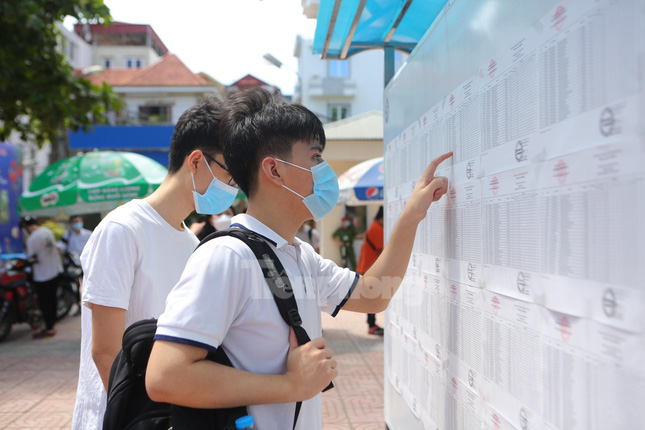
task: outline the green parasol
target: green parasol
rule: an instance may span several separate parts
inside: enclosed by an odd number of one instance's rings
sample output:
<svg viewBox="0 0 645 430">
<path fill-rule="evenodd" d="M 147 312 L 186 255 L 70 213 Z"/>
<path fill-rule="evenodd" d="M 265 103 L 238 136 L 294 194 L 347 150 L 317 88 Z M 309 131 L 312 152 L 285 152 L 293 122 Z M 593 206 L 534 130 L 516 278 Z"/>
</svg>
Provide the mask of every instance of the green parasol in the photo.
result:
<svg viewBox="0 0 645 430">
<path fill-rule="evenodd" d="M 47 167 L 31 184 L 28 190 L 24 192 L 20 198 L 20 211 L 22 215 L 45 216 L 56 216 L 62 211 L 68 215 L 77 215 L 100 212 L 110 210 L 132 199 L 145 197 L 154 191 L 167 176 L 167 169 L 155 161 L 142 155 L 128 152 L 95 151 L 61 160 Z"/>
</svg>

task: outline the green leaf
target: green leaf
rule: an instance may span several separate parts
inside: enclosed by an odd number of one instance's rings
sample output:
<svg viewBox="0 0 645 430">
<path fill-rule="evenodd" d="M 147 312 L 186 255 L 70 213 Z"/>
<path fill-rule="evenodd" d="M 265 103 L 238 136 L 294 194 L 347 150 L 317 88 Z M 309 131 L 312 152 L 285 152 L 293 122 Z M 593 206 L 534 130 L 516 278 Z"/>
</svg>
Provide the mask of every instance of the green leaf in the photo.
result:
<svg viewBox="0 0 645 430">
<path fill-rule="evenodd" d="M 119 109 L 119 99 L 109 86 L 96 87 L 83 78 L 74 76 L 72 68 L 57 47 L 58 30 L 54 24 L 70 14 L 81 22 L 111 22 L 109 8 L 100 0 L 1 0 L 0 5 L 0 65 L 0 140 L 4 140 L 13 131 L 40 145 L 52 140 L 69 125 L 86 130 L 90 128 L 95 120 L 101 122 L 107 109 Z"/>
</svg>

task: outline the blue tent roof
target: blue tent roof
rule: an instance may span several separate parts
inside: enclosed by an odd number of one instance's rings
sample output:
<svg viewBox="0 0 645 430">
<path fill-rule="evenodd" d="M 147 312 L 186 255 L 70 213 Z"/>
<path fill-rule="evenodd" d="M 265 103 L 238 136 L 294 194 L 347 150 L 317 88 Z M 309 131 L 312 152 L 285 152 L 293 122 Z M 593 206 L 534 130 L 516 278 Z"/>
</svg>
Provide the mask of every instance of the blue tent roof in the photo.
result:
<svg viewBox="0 0 645 430">
<path fill-rule="evenodd" d="M 320 0 L 313 50 L 314 54 L 322 54 L 322 59 L 343 59 L 367 49 L 390 47 L 410 53 L 446 5 L 451 0 Z"/>
</svg>

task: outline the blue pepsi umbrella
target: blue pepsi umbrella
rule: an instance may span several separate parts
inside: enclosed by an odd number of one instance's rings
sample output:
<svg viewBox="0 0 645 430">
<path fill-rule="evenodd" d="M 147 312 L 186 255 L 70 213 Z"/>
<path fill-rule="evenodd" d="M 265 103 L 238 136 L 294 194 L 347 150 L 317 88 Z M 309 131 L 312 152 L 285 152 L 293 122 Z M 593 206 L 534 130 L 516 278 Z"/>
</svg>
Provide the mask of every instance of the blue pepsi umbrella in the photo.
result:
<svg viewBox="0 0 645 430">
<path fill-rule="evenodd" d="M 383 202 L 384 173 L 383 156 L 365 161 L 351 168 L 347 171 L 339 176 L 339 181 L 340 195 L 338 203 L 352 206 Z"/>
</svg>

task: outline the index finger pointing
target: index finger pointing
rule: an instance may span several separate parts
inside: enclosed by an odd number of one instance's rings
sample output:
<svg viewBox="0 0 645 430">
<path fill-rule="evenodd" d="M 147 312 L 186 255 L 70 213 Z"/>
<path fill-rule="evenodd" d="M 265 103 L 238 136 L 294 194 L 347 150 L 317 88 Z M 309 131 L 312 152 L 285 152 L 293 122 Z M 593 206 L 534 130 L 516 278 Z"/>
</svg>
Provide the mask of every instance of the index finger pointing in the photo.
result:
<svg viewBox="0 0 645 430">
<path fill-rule="evenodd" d="M 428 166 L 425 171 L 424 176 L 427 178 L 433 178 L 435 175 L 436 170 L 441 163 L 451 157 L 452 157 L 453 153 L 452 151 L 447 153 L 446 153 L 434 159 Z"/>
</svg>

